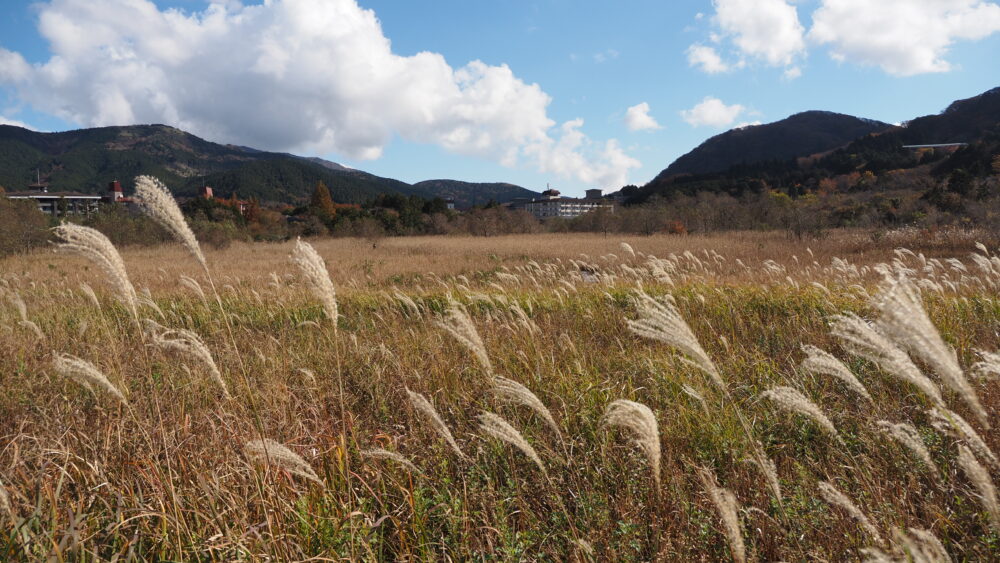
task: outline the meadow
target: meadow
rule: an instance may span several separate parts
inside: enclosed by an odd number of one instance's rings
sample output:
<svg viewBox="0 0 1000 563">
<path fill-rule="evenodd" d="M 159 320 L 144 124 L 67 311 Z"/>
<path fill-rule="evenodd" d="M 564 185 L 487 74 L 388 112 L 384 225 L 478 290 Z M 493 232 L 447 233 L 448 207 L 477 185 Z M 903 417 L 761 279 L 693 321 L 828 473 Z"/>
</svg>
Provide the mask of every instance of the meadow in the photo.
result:
<svg viewBox="0 0 1000 563">
<path fill-rule="evenodd" d="M 697 560 L 988 560 L 1000 557 L 1000 513 L 996 493 L 1000 355 L 1000 257 L 974 233 L 834 231 L 817 240 L 794 240 L 775 233 L 632 237 L 558 234 L 514 236 L 315 240 L 281 244 L 238 244 L 205 252 L 175 223 L 178 244 L 148 248 L 107 248 L 90 233 L 66 230 L 63 248 L 2 259 L 0 272 L 0 559 L 72 561 L 139 560 L 553 560 L 604 561 Z"/>
</svg>

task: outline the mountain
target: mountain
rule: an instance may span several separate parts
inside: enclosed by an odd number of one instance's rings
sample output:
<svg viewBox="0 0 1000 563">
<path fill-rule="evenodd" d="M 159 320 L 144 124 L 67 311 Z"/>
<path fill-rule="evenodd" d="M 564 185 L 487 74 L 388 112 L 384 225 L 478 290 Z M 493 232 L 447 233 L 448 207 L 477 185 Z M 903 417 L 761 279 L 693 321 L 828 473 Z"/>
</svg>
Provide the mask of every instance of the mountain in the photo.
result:
<svg viewBox="0 0 1000 563">
<path fill-rule="evenodd" d="M 119 179 L 128 187 L 132 178 L 144 174 L 157 176 L 177 195 L 194 196 L 202 185 L 211 185 L 217 195 L 225 197 L 234 192 L 241 197 L 256 197 L 265 202 L 299 203 L 306 200 L 320 180 L 327 185 L 334 200 L 341 203 L 361 203 L 384 193 L 450 198 L 460 202 L 506 201 L 530 192 L 510 184 L 477 184 L 446 180 L 435 180 L 420 186 L 355 170 L 327 160 L 259 150 L 249 147 L 217 144 L 167 125 L 144 125 L 95 128 L 53 133 L 41 133 L 14 126 L 0 125 L 0 186 L 17 191 L 34 180 L 37 169 L 52 191 L 78 191 L 86 193 L 103 193 L 111 180 Z"/>
<path fill-rule="evenodd" d="M 805 111 L 773 123 L 737 128 L 713 137 L 679 158 L 656 177 L 660 179 L 681 174 L 700 174 L 723 172 L 735 165 L 773 160 L 786 160 L 828 151 L 837 148 L 865 135 L 890 128 L 889 124 L 826 111 Z"/>
<path fill-rule="evenodd" d="M 432 196 L 454 200 L 457 208 L 464 209 L 477 205 L 485 204 L 492 200 L 501 203 L 510 201 L 519 198 L 536 198 L 541 194 L 510 183 L 473 183 L 454 180 L 438 179 L 418 182 L 413 187 Z"/>
</svg>

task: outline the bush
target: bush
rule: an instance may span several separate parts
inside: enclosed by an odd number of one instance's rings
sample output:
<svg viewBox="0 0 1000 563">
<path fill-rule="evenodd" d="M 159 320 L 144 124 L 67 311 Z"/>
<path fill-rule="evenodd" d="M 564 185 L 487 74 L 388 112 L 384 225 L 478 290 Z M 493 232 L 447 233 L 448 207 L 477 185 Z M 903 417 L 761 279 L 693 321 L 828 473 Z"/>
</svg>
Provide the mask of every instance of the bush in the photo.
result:
<svg viewBox="0 0 1000 563">
<path fill-rule="evenodd" d="M 49 220 L 46 215 L 39 211 L 35 202 L 27 200 L 14 200 L 8 199 L 0 193 L 0 257 L 16 253 L 25 252 L 35 247 L 45 244 L 48 239 Z"/>
</svg>

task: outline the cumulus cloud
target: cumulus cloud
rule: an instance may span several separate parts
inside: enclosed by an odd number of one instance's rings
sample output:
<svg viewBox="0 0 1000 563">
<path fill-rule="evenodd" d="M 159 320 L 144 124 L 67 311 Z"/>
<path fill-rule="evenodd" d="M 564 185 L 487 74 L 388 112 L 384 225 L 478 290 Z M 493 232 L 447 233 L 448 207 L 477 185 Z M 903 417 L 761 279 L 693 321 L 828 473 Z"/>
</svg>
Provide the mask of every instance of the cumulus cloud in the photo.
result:
<svg viewBox="0 0 1000 563">
<path fill-rule="evenodd" d="M 599 144 L 578 131 L 583 122 L 572 121 L 560 127 L 546 114 L 551 98 L 536 84 L 524 83 L 507 65 L 491 66 L 477 60 L 455 69 L 438 53 L 422 52 L 406 57 L 394 54 L 373 11 L 360 8 L 354 0 L 271 0 L 260 5 L 215 1 L 201 13 L 161 10 L 148 0 L 53 0 L 39 7 L 39 33 L 49 42 L 51 57 L 45 64 L 28 65 L 20 54 L 0 48 L 0 83 L 15 88 L 20 98 L 37 109 L 85 126 L 164 122 L 216 141 L 315 154 L 338 153 L 357 159 L 377 159 L 394 135 L 416 142 L 436 144 L 457 153 L 495 160 L 507 166 L 526 165 L 600 185 L 624 184 L 629 169 L 640 166 L 612 141 Z"/>
<path fill-rule="evenodd" d="M 697 67 L 702 71 L 709 74 L 714 74 L 726 72 L 730 70 L 730 65 L 725 63 L 714 47 L 697 44 L 692 44 L 687 51 L 687 59 L 690 67 Z"/>
<path fill-rule="evenodd" d="M 625 122 L 626 126 L 630 131 L 653 130 L 661 129 L 663 127 L 649 114 L 650 106 L 646 101 L 627 108 L 625 115 Z"/>
<path fill-rule="evenodd" d="M 709 96 L 691 109 L 681 111 L 681 116 L 686 122 L 695 127 L 702 126 L 721 128 L 731 125 L 747 108 L 739 104 L 727 105 L 717 98 Z"/>
<path fill-rule="evenodd" d="M 35 130 L 32 126 L 20 121 L 8 118 L 0 114 L 0 125 L 7 125 L 21 127 L 26 129 Z"/>
<path fill-rule="evenodd" d="M 715 13 L 714 21 L 737 49 L 744 55 L 752 58 L 759 59 L 772 66 L 784 66 L 792 64 L 805 50 L 804 29 L 799 20 L 796 7 L 785 0 L 714 0 Z"/>
<path fill-rule="evenodd" d="M 880 67 L 887 73 L 902 76 L 936 72 L 945 72 L 953 68 L 945 57 L 950 46 L 956 41 L 981 39 L 1000 30 L 1000 7 L 996 3 L 977 0 L 881 0 L 877 2 L 862 0 L 823 0 L 822 5 L 813 13 L 813 24 L 808 37 L 817 43 L 829 45 L 830 53 L 835 59 Z"/>
</svg>

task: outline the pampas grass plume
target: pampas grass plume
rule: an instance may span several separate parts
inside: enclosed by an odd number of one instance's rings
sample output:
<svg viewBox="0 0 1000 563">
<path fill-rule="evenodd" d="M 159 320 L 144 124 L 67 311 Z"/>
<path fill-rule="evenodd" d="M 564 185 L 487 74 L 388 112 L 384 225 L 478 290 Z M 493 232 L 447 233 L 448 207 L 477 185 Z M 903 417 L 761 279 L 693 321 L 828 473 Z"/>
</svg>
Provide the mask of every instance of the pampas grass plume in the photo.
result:
<svg viewBox="0 0 1000 563">
<path fill-rule="evenodd" d="M 970 449 L 963 445 L 958 445 L 959 451 L 957 458 L 959 464 L 968 478 L 976 488 L 979 494 L 981 504 L 989 515 L 991 524 L 995 531 L 1000 532 L 1000 503 L 998 503 L 996 490 L 993 481 L 988 472 L 978 461 Z"/>
<path fill-rule="evenodd" d="M 652 410 L 644 404 L 623 399 L 619 399 L 609 404 L 606 409 L 601 422 L 606 426 L 613 426 L 626 429 L 631 433 L 633 442 L 646 456 L 656 487 L 657 494 L 659 494 L 661 453 L 659 432 L 656 417 Z"/>
<path fill-rule="evenodd" d="M 808 345 L 802 345 L 802 351 L 806 353 L 806 358 L 800 365 L 800 370 L 814 375 L 829 376 L 839 379 L 850 389 L 863 397 L 870 403 L 874 402 L 868 391 L 844 363 L 827 352 L 814 346 Z"/>
<path fill-rule="evenodd" d="M 493 390 L 496 395 L 508 401 L 525 406 L 532 410 L 541 417 L 558 438 L 562 438 L 560 430 L 554 418 L 549 410 L 539 398 L 525 386 L 515 381 L 499 376 L 494 379 L 494 385 Z"/>
<path fill-rule="evenodd" d="M 267 438 L 260 440 L 250 440 L 245 445 L 245 451 L 251 459 L 267 463 L 285 470 L 292 474 L 305 478 L 323 486 L 323 482 L 305 460 L 283 445 Z"/>
<path fill-rule="evenodd" d="M 116 292 L 116 297 L 126 305 L 133 316 L 137 318 L 137 296 L 122 259 L 116 248 L 106 236 L 95 229 L 73 224 L 64 224 L 54 228 L 53 232 L 57 238 L 63 241 L 57 245 L 57 249 L 84 257 L 97 265 L 105 273 Z"/>
<path fill-rule="evenodd" d="M 189 251 L 207 272 L 207 264 L 198 242 L 173 196 L 163 183 L 156 178 L 143 175 L 136 178 L 136 185 L 135 200 L 143 212 L 163 227 Z"/>
<path fill-rule="evenodd" d="M 795 389 L 787 386 L 779 386 L 764 392 L 762 396 L 773 401 L 782 409 L 805 416 L 811 419 L 830 434 L 839 439 L 839 435 L 835 427 L 818 406 Z"/>
<path fill-rule="evenodd" d="M 719 486 L 714 472 L 706 468 L 699 468 L 698 475 L 719 515 L 724 527 L 724 532 L 730 547 L 734 561 L 741 563 L 746 561 L 745 547 L 742 535 L 742 529 L 738 514 L 739 507 L 738 502 L 732 492 Z"/>
<path fill-rule="evenodd" d="M 884 420 L 880 420 L 875 424 L 885 433 L 907 449 L 925 464 L 928 468 L 933 470 L 936 467 L 916 428 L 906 423 L 893 423 Z"/>
<path fill-rule="evenodd" d="M 466 456 L 458 445 L 449 429 L 431 403 L 421 394 L 405 389 L 414 408 L 424 416 L 432 426 L 460 458 L 464 459 Z"/>
<path fill-rule="evenodd" d="M 360 452 L 363 456 L 375 459 L 388 459 L 402 465 L 410 471 L 414 473 L 421 473 L 420 469 L 415 466 L 412 462 L 401 454 L 380 448 L 376 448 L 362 451 Z"/>
<path fill-rule="evenodd" d="M 336 330 L 338 318 L 338 306 L 335 287 L 330 278 L 325 262 L 315 249 L 307 242 L 297 239 L 292 255 L 292 260 L 301 271 L 314 294 L 322 303 L 324 311 L 333 324 L 334 330 Z"/>
<path fill-rule="evenodd" d="M 501 417 L 493 413 L 485 412 L 479 415 L 480 428 L 484 433 L 506 442 L 518 449 L 528 457 L 539 469 L 547 478 L 548 475 L 546 469 L 537 453 L 534 449 L 516 429 Z"/>
<path fill-rule="evenodd" d="M 153 323 L 156 327 L 151 331 L 154 344 L 163 350 L 192 358 L 196 360 L 207 368 L 213 381 L 219 385 L 225 398 L 231 398 L 228 388 L 216 363 L 211 352 L 198 335 L 192 331 L 184 329 L 164 329 Z"/>
<path fill-rule="evenodd" d="M 879 323 L 884 333 L 911 354 L 921 359 L 934 369 L 944 383 L 959 395 L 975 414 L 980 423 L 988 430 L 989 426 L 986 411 L 982 406 L 975 391 L 966 378 L 953 349 L 947 346 L 928 317 L 916 288 L 906 278 L 900 278 L 887 283 L 876 305 L 881 313 Z"/>
<path fill-rule="evenodd" d="M 852 500 L 841 492 L 834 486 L 830 483 L 825 481 L 819 481 L 818 486 L 820 494 L 826 502 L 841 508 L 853 519 L 857 521 L 862 528 L 874 539 L 881 544 L 882 537 L 866 515 L 854 504 Z"/>
<path fill-rule="evenodd" d="M 457 302 L 451 301 L 444 319 L 436 322 L 438 326 L 446 331 L 473 354 L 484 370 L 489 374 L 493 374 L 493 368 L 482 340 L 475 326 L 465 311 Z"/>
<path fill-rule="evenodd" d="M 694 365 L 708 374 L 715 385 L 725 391 L 726 386 L 715 365 L 705 351 L 675 305 L 671 295 L 657 301 L 643 291 L 639 291 L 636 300 L 639 318 L 627 321 L 629 329 L 635 334 L 670 345 L 688 356 Z"/>
<path fill-rule="evenodd" d="M 67 354 L 58 353 L 53 356 L 53 367 L 58 373 L 75 381 L 94 393 L 94 387 L 100 388 L 124 403 L 128 402 L 119 389 L 110 382 L 98 368 L 86 360 Z"/>
</svg>

